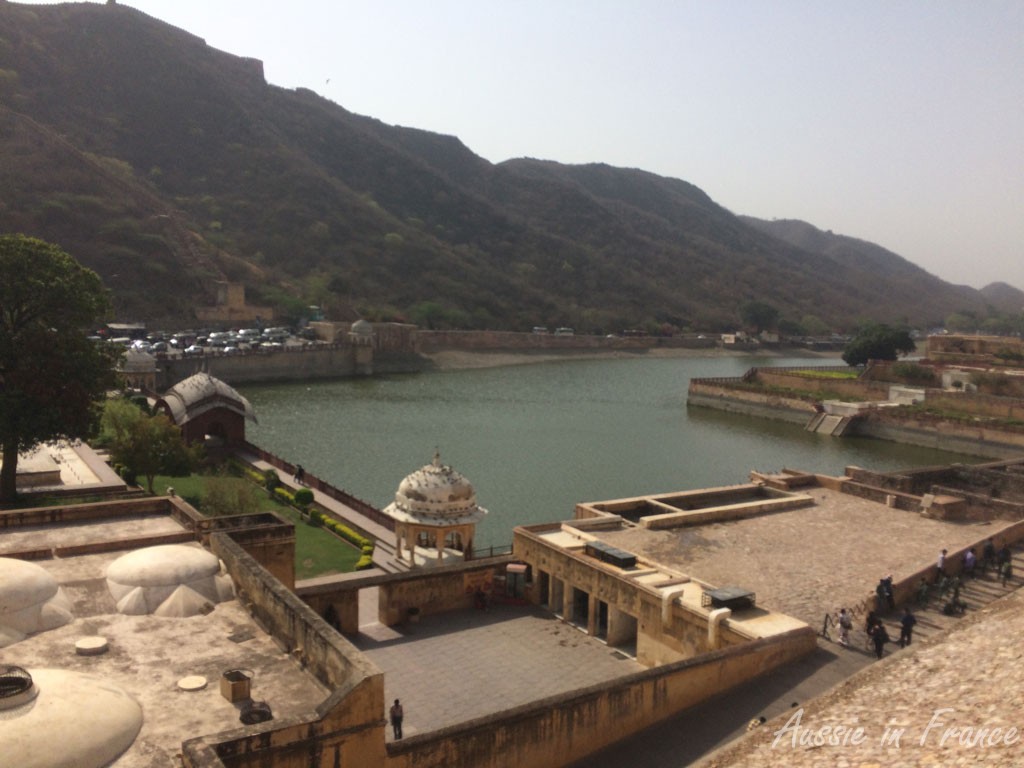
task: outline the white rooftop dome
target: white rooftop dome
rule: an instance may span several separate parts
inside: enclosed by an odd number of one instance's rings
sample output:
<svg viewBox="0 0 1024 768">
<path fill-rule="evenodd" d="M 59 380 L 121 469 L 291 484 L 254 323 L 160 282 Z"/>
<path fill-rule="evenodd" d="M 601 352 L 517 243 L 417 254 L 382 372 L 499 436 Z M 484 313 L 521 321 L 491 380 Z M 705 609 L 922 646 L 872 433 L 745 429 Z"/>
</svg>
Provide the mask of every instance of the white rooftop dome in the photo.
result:
<svg viewBox="0 0 1024 768">
<path fill-rule="evenodd" d="M 71 604 L 54 578 L 42 567 L 37 564 L 12 558 L 0 558 L 0 648 L 22 640 L 26 635 L 53 629 L 72 621 Z"/>
<path fill-rule="evenodd" d="M 108 680 L 70 671 L 50 669 L 30 669 L 29 673 L 38 692 L 29 702 L 1 711 L 4 756 L 16 759 L 17 768 L 99 768 L 110 764 L 133 743 L 142 726 L 143 716 L 139 704 L 126 692 Z"/>
<path fill-rule="evenodd" d="M 395 501 L 385 509 L 386 513 L 398 520 L 410 522 L 445 524 L 478 522 L 488 511 L 477 505 L 474 487 L 464 476 L 450 467 L 441 463 L 439 454 L 435 453 L 434 461 L 409 475 L 402 481 L 395 495 Z"/>
<path fill-rule="evenodd" d="M 229 576 L 220 573 L 220 562 L 216 556 L 198 546 L 180 545 L 161 545 L 134 551 L 119 558 L 108 566 L 106 574 L 108 587 L 116 603 L 119 612 L 131 615 L 152 614 L 175 617 L 190 616 L 203 612 L 207 607 L 233 598 L 233 588 Z"/>
<path fill-rule="evenodd" d="M 364 319 L 359 319 L 352 324 L 350 332 L 362 336 L 372 335 L 373 331 L 372 324 Z"/>
</svg>

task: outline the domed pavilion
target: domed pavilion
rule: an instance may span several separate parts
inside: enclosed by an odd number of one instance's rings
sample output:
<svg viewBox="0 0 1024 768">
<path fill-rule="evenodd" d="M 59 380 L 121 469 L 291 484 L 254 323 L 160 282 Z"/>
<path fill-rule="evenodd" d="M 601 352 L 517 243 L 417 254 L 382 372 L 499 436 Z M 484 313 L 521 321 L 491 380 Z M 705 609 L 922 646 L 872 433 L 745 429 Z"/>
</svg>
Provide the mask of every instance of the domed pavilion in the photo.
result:
<svg viewBox="0 0 1024 768">
<path fill-rule="evenodd" d="M 396 521 L 396 547 L 398 558 L 409 560 L 415 566 L 427 566 L 444 564 L 472 557 L 473 539 L 476 525 L 488 512 L 476 503 L 476 494 L 472 485 L 463 475 L 441 462 L 439 453 L 435 453 L 434 461 L 404 478 L 396 492 L 394 502 L 383 511 Z"/>
<path fill-rule="evenodd" d="M 245 420 L 256 421 L 254 410 L 248 400 L 227 384 L 205 372 L 199 372 L 181 381 L 168 390 L 155 404 L 181 429 L 183 437 L 187 443 L 205 442 L 208 449 L 235 447 L 245 443 Z"/>
</svg>

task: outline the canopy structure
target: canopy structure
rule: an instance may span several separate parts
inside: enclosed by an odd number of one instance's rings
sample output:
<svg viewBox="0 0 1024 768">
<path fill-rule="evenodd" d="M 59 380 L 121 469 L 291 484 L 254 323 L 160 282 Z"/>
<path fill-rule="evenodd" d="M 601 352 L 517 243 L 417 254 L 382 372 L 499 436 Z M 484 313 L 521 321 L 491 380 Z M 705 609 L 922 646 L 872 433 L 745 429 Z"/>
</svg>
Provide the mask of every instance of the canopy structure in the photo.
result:
<svg viewBox="0 0 1024 768">
<path fill-rule="evenodd" d="M 477 505 L 475 491 L 472 485 L 463 475 L 441 462 L 439 453 L 435 453 L 433 461 L 404 478 L 396 493 L 394 502 L 383 511 L 396 521 L 396 543 L 399 556 L 417 566 L 471 558 L 476 524 L 487 514 L 487 510 Z"/>
</svg>

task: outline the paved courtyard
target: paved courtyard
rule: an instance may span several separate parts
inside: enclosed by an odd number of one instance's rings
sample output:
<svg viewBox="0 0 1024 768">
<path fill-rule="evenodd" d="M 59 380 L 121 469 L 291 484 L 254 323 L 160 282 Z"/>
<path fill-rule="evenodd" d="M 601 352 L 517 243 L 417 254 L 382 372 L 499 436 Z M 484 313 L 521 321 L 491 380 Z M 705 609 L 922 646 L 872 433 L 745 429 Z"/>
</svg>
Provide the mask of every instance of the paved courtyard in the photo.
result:
<svg viewBox="0 0 1024 768">
<path fill-rule="evenodd" d="M 350 638 L 385 674 L 385 701 L 401 700 L 405 711 L 404 736 L 450 726 L 645 669 L 638 663 L 544 611 L 528 606 L 494 603 L 488 611 L 470 610 L 423 617 L 419 623 L 392 629 L 376 622 L 361 626 L 359 638 Z"/>
</svg>

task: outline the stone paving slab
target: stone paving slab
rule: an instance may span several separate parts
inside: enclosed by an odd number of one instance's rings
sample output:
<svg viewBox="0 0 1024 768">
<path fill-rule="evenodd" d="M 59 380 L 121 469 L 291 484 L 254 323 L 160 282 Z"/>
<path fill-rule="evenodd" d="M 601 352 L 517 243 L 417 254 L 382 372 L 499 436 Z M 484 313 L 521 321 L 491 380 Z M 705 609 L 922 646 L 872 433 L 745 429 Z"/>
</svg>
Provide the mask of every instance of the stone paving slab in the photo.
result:
<svg viewBox="0 0 1024 768">
<path fill-rule="evenodd" d="M 390 628 L 376 622 L 360 626 L 360 636 L 351 639 L 385 674 L 385 701 L 401 700 L 405 709 L 404 734 L 408 736 L 449 726 L 525 704 L 538 699 L 575 690 L 643 670 L 643 666 L 551 614 L 531 606 L 494 603 L 488 611 L 470 610 L 423 617 L 419 623 Z"/>
<path fill-rule="evenodd" d="M 754 768 L 784 765 L 794 768 L 891 766 L 900 768 L 974 766 L 990 768 L 1016 768 L 1024 763 L 1024 649 L 1019 641 L 1024 631 L 1024 594 L 1018 591 L 964 618 L 957 627 L 883 659 L 807 706 L 799 713 L 784 713 L 764 725 L 740 743 L 707 762 L 707 768 Z M 829 742 L 822 728 L 862 728 L 862 740 Z"/>
<path fill-rule="evenodd" d="M 639 528 L 600 535 L 610 544 L 675 567 L 693 577 L 718 586 L 745 586 L 756 592 L 758 605 L 796 617 L 820 629 L 826 612 L 834 612 L 844 605 L 853 605 L 872 593 L 879 579 L 891 573 L 899 580 L 934 562 L 942 547 L 951 551 L 997 533 L 1010 523 L 998 522 L 987 525 L 948 523 L 821 488 L 805 489 L 817 505 L 747 519 L 671 531 L 651 531 Z"/>
</svg>

